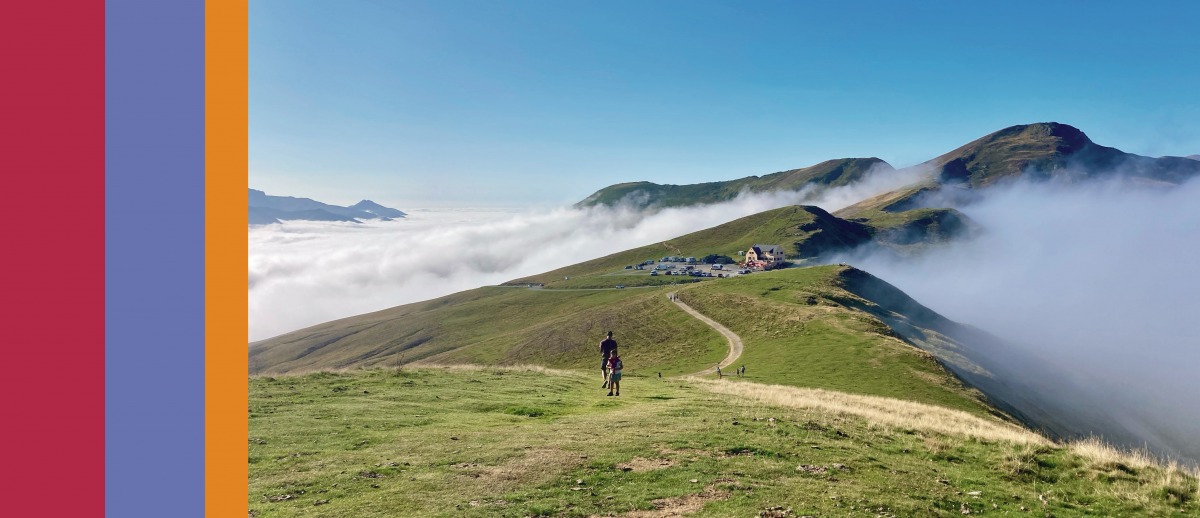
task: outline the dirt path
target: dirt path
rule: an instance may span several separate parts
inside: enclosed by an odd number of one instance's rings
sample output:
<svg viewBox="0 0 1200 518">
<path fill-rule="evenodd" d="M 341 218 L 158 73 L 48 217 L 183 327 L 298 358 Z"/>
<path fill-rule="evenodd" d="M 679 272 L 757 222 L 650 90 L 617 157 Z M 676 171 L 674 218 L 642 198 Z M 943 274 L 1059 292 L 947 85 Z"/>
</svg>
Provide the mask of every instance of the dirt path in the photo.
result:
<svg viewBox="0 0 1200 518">
<path fill-rule="evenodd" d="M 699 312 L 675 298 L 675 292 L 671 292 L 666 295 L 673 303 L 695 318 L 696 318 L 708 325 L 723 335 L 727 340 L 729 344 L 729 352 L 725 358 L 716 366 L 690 375 L 697 376 L 711 374 L 716 372 L 717 367 L 724 369 L 733 364 L 741 355 L 743 351 L 743 342 L 740 337 L 724 326 Z"/>
</svg>

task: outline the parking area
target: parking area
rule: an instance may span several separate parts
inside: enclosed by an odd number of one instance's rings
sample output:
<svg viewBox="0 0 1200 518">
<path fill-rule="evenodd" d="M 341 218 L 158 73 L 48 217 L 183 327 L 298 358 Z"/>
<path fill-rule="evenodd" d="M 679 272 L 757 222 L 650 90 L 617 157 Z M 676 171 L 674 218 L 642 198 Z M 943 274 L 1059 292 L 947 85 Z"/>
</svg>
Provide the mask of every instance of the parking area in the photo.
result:
<svg viewBox="0 0 1200 518">
<path fill-rule="evenodd" d="M 643 274 L 651 276 L 673 276 L 697 278 L 730 278 L 751 273 L 756 270 L 743 268 L 737 264 L 706 264 L 693 257 L 677 257 L 671 256 L 658 259 L 648 259 L 638 264 L 624 266 L 623 274 Z"/>
</svg>

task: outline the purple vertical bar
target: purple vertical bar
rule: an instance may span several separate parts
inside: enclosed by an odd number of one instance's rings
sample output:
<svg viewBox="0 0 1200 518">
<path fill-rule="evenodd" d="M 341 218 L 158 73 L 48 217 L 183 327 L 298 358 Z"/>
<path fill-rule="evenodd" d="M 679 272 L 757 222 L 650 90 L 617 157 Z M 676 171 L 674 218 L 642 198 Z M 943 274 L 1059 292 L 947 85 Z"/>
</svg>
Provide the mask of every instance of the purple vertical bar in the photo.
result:
<svg viewBox="0 0 1200 518">
<path fill-rule="evenodd" d="M 106 109 L 105 252 L 106 358 L 105 487 L 107 517 L 200 517 L 204 515 L 204 4 L 202 0 L 109 0 L 105 9 Z"/>
</svg>

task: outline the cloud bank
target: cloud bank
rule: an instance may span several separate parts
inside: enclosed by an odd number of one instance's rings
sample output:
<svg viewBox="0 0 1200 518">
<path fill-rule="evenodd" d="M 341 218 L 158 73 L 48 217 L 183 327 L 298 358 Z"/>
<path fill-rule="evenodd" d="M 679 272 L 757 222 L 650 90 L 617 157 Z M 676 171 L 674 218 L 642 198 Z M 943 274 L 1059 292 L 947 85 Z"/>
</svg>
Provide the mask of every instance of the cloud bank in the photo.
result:
<svg viewBox="0 0 1200 518">
<path fill-rule="evenodd" d="M 919 180 L 918 171 L 875 171 L 854 184 L 830 189 L 756 194 L 745 193 L 727 203 L 647 212 L 626 206 L 579 209 L 565 207 L 540 211 L 458 210 L 411 210 L 408 218 L 392 222 L 348 223 L 294 222 L 249 228 L 249 340 L 258 340 L 327 321 L 427 299 L 542 272 L 712 227 L 743 216 L 798 203 L 816 204 L 830 211 Z"/>
<path fill-rule="evenodd" d="M 1200 275 L 1197 271 L 1200 241 L 1200 180 L 1172 189 L 1118 180 L 1089 184 L 1023 183 L 987 191 L 980 201 L 958 208 L 983 226 L 983 233 L 975 239 L 901 261 L 879 255 L 849 259 L 860 267 L 900 288 L 918 301 L 952 319 L 979 327 L 1050 362 L 1067 378 L 1096 396 L 1092 403 L 1149 442 L 1169 445 L 1159 450 L 1200 458 L 1200 317 Z"/>
</svg>

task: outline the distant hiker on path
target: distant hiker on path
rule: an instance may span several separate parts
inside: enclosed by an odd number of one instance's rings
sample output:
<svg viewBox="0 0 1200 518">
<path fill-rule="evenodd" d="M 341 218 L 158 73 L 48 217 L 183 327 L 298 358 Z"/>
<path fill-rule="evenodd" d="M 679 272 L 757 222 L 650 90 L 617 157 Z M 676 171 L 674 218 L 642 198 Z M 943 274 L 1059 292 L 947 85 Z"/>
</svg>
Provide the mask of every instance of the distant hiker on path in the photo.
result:
<svg viewBox="0 0 1200 518">
<path fill-rule="evenodd" d="M 609 360 L 609 369 L 608 380 L 609 389 L 608 396 L 619 396 L 620 381 L 622 376 L 623 363 L 619 356 L 618 352 L 614 349 Z"/>
<path fill-rule="evenodd" d="M 608 331 L 607 336 L 604 340 L 600 342 L 599 346 L 602 357 L 601 365 L 602 373 L 604 377 L 604 382 L 601 388 L 607 388 L 609 383 L 609 358 L 615 353 L 617 346 L 617 342 L 613 339 L 613 335 L 612 331 Z"/>
<path fill-rule="evenodd" d="M 720 366 L 717 366 L 716 368 L 716 372 L 719 378 L 723 378 L 722 372 Z"/>
</svg>

